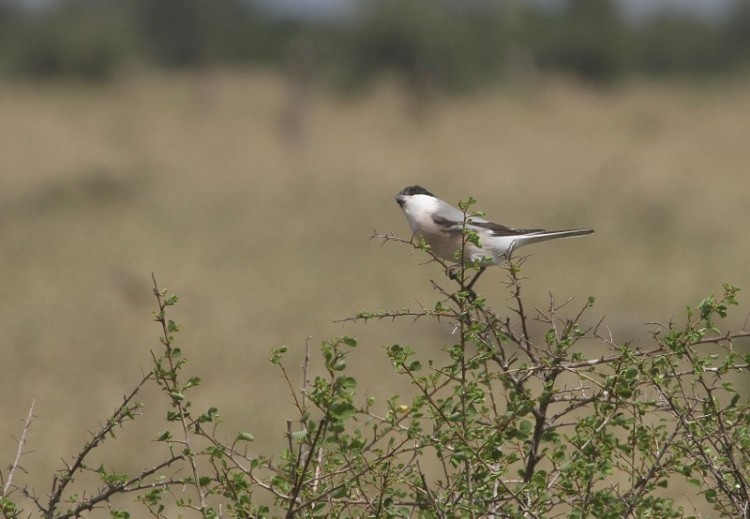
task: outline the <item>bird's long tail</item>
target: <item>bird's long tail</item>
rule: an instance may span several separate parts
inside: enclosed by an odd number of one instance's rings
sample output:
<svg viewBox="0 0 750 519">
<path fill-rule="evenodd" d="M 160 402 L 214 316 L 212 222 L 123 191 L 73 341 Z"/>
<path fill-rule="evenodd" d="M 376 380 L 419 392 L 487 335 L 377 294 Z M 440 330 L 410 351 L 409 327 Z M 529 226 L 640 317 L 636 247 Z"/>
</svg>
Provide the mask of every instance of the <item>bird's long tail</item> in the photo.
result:
<svg viewBox="0 0 750 519">
<path fill-rule="evenodd" d="M 526 235 L 519 239 L 516 244 L 516 247 L 549 240 L 561 238 L 566 238 L 589 235 L 593 233 L 594 229 L 568 229 L 570 230 L 547 231 L 539 231 L 535 233 Z"/>
</svg>

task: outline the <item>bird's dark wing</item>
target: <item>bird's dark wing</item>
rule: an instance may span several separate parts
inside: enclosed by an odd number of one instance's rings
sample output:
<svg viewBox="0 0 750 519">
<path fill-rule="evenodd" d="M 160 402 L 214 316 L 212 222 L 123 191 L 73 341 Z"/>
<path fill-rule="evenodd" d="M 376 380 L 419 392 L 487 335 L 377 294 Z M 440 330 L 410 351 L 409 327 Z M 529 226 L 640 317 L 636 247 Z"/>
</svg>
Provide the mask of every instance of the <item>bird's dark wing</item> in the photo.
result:
<svg viewBox="0 0 750 519">
<path fill-rule="evenodd" d="M 470 218 L 465 227 L 476 230 L 483 229 L 489 230 L 493 236 L 514 236 L 527 234 L 544 231 L 544 229 L 514 229 L 479 218 Z M 442 217 L 434 214 L 432 218 L 434 223 L 441 227 L 447 232 L 454 232 L 462 230 L 462 222 Z"/>
<path fill-rule="evenodd" d="M 457 221 L 453 219 L 447 218 L 434 214 L 432 217 L 433 222 L 440 227 L 441 227 L 444 232 L 453 232 L 461 230 L 461 221 Z"/>
<path fill-rule="evenodd" d="M 520 229 L 512 228 L 484 220 L 476 221 L 472 220 L 469 225 L 471 227 L 475 227 L 490 230 L 493 236 L 513 236 L 529 234 L 540 232 L 544 232 L 544 229 Z"/>
</svg>

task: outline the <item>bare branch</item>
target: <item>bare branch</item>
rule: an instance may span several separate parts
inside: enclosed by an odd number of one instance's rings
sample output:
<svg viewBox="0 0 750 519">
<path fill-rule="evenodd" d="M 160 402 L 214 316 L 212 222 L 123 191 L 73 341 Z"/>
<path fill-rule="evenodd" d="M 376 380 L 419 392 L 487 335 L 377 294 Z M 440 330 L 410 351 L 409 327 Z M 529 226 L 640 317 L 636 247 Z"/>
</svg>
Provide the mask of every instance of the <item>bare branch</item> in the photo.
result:
<svg viewBox="0 0 750 519">
<path fill-rule="evenodd" d="M 19 466 L 21 458 L 24 452 L 24 447 L 26 443 L 26 437 L 30 427 L 33 415 L 33 411 L 35 403 L 35 399 L 33 399 L 26 417 L 22 431 L 21 437 L 18 441 L 18 446 L 15 458 L 10 467 L 7 478 L 4 485 L 1 497 L 4 497 L 8 495 L 12 486 L 13 475 Z"/>
</svg>

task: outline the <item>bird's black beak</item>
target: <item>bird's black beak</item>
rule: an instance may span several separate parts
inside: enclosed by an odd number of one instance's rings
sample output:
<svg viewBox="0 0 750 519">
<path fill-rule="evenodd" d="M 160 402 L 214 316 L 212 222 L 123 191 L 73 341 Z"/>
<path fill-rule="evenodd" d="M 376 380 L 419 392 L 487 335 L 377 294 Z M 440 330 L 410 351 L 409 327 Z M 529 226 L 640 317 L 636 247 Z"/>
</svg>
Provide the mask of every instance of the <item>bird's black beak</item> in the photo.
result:
<svg viewBox="0 0 750 519">
<path fill-rule="evenodd" d="M 403 208 L 403 206 L 405 202 L 405 198 L 403 195 L 399 194 L 398 194 L 394 197 L 397 202 L 399 206 Z"/>
</svg>

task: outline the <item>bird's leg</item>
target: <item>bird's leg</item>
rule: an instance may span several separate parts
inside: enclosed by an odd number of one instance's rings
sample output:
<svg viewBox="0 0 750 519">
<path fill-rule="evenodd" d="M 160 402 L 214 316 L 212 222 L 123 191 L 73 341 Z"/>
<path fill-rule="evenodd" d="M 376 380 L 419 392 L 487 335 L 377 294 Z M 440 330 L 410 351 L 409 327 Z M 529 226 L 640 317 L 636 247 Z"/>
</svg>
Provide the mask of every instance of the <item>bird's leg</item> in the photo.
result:
<svg viewBox="0 0 750 519">
<path fill-rule="evenodd" d="M 464 285 L 464 290 L 468 292 L 470 301 L 476 300 L 477 296 L 472 288 L 478 279 L 483 273 L 486 269 L 486 267 L 480 267 L 479 271 L 477 272 L 468 284 Z M 461 264 L 454 264 L 447 268 L 446 272 L 448 276 L 451 280 L 456 281 L 458 277 L 458 272 L 461 268 Z"/>
<path fill-rule="evenodd" d="M 472 287 L 483 273 L 486 269 L 486 267 L 480 267 L 479 271 L 476 274 L 465 288 L 471 292 L 473 293 Z"/>
<path fill-rule="evenodd" d="M 446 270 L 449 279 L 456 281 L 458 277 L 458 272 L 461 268 L 461 264 L 456 264 L 449 266 Z M 481 267 L 477 273 L 465 287 L 467 289 L 471 289 L 481 275 L 486 269 L 486 267 Z"/>
</svg>

